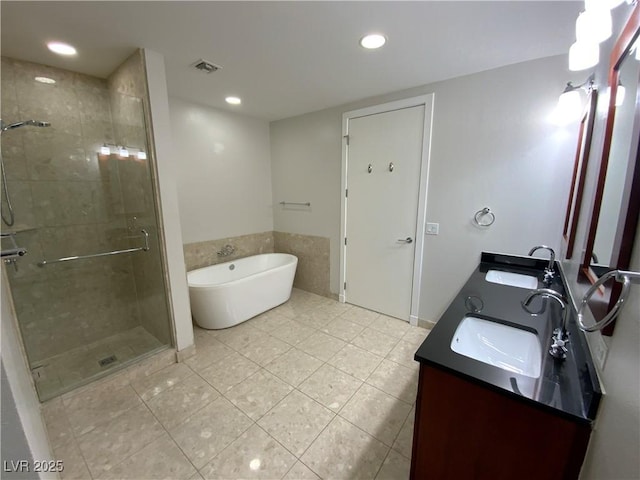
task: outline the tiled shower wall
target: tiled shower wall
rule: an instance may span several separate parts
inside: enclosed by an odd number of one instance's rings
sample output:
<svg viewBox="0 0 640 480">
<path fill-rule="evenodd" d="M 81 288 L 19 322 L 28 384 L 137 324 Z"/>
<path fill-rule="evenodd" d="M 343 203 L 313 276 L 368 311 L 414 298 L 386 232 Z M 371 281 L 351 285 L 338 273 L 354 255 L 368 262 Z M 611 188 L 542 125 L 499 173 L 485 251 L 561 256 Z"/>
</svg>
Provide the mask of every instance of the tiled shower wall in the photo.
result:
<svg viewBox="0 0 640 480">
<path fill-rule="evenodd" d="M 132 256 L 134 278 L 136 289 L 141 325 L 166 345 L 171 342 L 169 326 L 168 306 L 160 253 L 159 232 L 155 207 L 152 172 L 149 162 L 153 154 L 147 141 L 147 129 L 145 123 L 146 75 L 142 53 L 139 49 L 111 75 L 108 80 L 116 143 L 146 152 L 147 159 L 140 159 L 133 155 L 126 161 L 118 162 L 122 199 L 122 207 L 127 223 L 132 246 L 140 246 L 140 239 L 135 237 L 144 228 L 149 234 L 150 251 L 144 254 Z"/>
<path fill-rule="evenodd" d="M 9 268 L 8 273 L 25 344 L 33 365 L 50 357 L 141 325 L 165 344 L 170 343 L 170 331 L 151 176 L 143 104 L 146 85 L 142 54 L 138 51 L 115 71 L 108 81 L 62 70 L 7 58 L 2 58 L 2 118 L 6 123 L 33 118 L 52 123 L 48 128 L 25 127 L 5 133 L 2 138 L 2 151 L 8 177 L 9 189 L 16 214 L 16 224 L 12 227 L 3 226 L 3 232 L 16 230 L 18 245 L 28 248 L 28 254 L 17 262 L 18 269 Z M 55 264 L 38 268 L 37 261 L 142 246 L 141 228 L 149 232 L 150 252 Z M 104 143 L 129 146 L 134 154 L 140 149 L 147 154 L 147 159 L 99 154 L 100 148 Z M 56 79 L 55 85 L 34 82 L 35 75 Z"/>
<path fill-rule="evenodd" d="M 132 262 L 128 256 L 122 256 L 55 264 L 39 267 L 36 262 L 69 256 L 90 254 L 122 248 L 127 245 L 126 219 L 121 210 L 122 194 L 112 158 L 99 158 L 97 153 L 102 144 L 115 142 L 108 87 L 104 80 L 32 63 L 2 58 L 2 119 L 7 123 L 29 119 L 51 122 L 48 128 L 25 127 L 2 134 L 2 151 L 12 201 L 17 218 L 13 227 L 3 226 L 3 232 L 16 231 L 18 244 L 28 249 L 28 254 L 17 262 L 17 271 L 9 265 L 8 273 L 25 344 L 32 363 L 134 327 L 140 324 Z M 43 84 L 33 80 L 37 76 L 53 78 L 56 84 Z"/>
</svg>

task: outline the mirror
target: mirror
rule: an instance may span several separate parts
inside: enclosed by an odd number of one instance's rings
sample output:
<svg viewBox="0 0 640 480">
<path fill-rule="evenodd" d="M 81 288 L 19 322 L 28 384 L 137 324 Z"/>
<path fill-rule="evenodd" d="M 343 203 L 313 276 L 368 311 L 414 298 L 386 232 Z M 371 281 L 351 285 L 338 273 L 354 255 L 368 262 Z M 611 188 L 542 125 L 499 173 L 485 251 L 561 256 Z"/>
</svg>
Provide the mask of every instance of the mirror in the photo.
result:
<svg viewBox="0 0 640 480">
<path fill-rule="evenodd" d="M 636 102 L 636 93 L 640 69 L 640 62 L 633 56 L 626 56 L 619 70 L 619 80 L 624 87 L 624 96 L 619 95 L 622 89 L 618 86 L 618 97 L 614 120 L 613 133 L 611 138 L 609 158 L 601 201 L 600 212 L 590 261 L 592 270 L 599 277 L 617 264 L 617 258 L 620 248 L 621 239 L 618 234 L 619 213 L 624 211 L 623 201 L 624 197 L 628 197 L 628 186 L 626 180 L 633 177 L 633 169 L 635 165 L 635 152 L 631 152 L 633 147 L 634 134 L 634 122 Z"/>
<path fill-rule="evenodd" d="M 596 112 L 597 94 L 597 90 L 591 89 L 589 93 L 588 102 L 580 123 L 578 140 L 572 179 L 566 213 L 563 234 L 564 239 L 567 243 L 565 256 L 568 260 L 572 258 L 579 217 L 581 208 L 588 161 L 590 153 L 592 135 Z"/>
<path fill-rule="evenodd" d="M 636 5 L 611 54 L 609 77 L 609 87 L 610 95 L 602 158 L 584 259 L 582 265 L 582 273 L 592 283 L 600 276 L 613 269 L 628 269 L 640 210 L 640 162 L 639 158 L 640 116 L 640 99 L 638 95 L 638 85 L 640 81 L 640 61 L 636 58 L 634 48 L 640 34 L 640 5 Z M 620 292 L 620 283 L 614 282 L 599 293 L 589 305 L 596 320 L 603 318 L 616 301 Z M 613 324 L 602 332 L 611 334 Z M 624 86 L 624 98 L 622 92 L 620 85 Z"/>
</svg>

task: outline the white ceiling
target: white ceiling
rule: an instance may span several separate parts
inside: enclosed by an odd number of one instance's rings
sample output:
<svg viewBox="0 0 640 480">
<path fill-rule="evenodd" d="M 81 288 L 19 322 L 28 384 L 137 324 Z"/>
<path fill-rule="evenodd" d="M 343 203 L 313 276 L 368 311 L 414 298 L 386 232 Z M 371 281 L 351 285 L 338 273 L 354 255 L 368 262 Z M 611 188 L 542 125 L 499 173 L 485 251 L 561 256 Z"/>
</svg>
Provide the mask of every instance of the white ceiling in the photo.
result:
<svg viewBox="0 0 640 480">
<path fill-rule="evenodd" d="M 223 2 L 201 1 L 130 2 L 126 1 L 14 2 L 2 0 L 1 5 L 1 55 L 45 64 L 106 78 L 136 47 L 149 48 L 164 55 L 170 96 L 270 120 L 284 118 L 373 96 L 532 59 L 566 53 L 574 38 L 575 19 L 583 4 L 578 1 L 369 2 Z M 383 32 L 389 42 L 379 51 L 366 51 L 358 45 L 359 38 L 370 31 Z M 46 49 L 45 43 L 52 40 L 64 41 L 77 46 L 78 56 L 72 59 L 55 56 Z M 189 66 L 201 57 L 224 67 L 214 74 L 203 74 Z M 229 107 L 223 97 L 232 94 L 242 97 L 242 106 Z"/>
</svg>

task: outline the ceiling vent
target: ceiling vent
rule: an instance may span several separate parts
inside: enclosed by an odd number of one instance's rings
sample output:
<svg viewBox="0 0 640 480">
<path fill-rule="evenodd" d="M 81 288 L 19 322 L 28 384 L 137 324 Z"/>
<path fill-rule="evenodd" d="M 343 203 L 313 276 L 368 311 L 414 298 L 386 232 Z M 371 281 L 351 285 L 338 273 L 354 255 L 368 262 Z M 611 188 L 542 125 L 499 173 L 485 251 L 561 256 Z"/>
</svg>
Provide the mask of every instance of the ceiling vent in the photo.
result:
<svg viewBox="0 0 640 480">
<path fill-rule="evenodd" d="M 198 61 L 193 64 L 193 67 L 202 72 L 210 74 L 222 69 L 222 67 L 202 59 L 199 59 Z"/>
</svg>

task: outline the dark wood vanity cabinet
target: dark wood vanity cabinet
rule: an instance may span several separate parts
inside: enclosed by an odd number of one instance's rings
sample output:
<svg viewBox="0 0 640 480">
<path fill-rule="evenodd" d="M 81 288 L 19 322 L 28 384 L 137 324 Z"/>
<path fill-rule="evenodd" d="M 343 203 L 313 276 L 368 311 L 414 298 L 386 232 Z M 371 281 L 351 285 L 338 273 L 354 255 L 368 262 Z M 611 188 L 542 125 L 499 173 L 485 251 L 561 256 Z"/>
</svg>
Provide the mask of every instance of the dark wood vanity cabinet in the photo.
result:
<svg viewBox="0 0 640 480">
<path fill-rule="evenodd" d="M 525 480 L 577 479 L 584 459 L 591 431 L 590 425 L 565 418 L 440 369 L 421 363 L 420 368 L 411 467 L 411 480 L 435 479 L 440 480 L 452 479 Z"/>
</svg>

